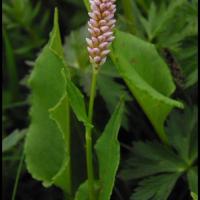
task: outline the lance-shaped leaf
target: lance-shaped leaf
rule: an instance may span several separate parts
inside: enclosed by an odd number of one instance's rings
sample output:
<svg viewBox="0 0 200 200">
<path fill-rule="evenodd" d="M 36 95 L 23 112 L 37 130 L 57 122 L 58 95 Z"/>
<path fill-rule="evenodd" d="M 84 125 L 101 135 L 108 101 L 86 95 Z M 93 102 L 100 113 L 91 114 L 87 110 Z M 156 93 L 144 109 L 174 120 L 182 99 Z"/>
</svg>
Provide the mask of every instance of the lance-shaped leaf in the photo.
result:
<svg viewBox="0 0 200 200">
<path fill-rule="evenodd" d="M 61 72 L 62 68 L 66 73 L 66 66 L 63 59 L 63 55 L 58 23 L 58 13 L 56 9 L 54 19 L 54 27 L 51 33 L 49 42 L 44 48 L 37 59 L 33 70 L 30 77 L 29 82 L 32 94 L 31 99 L 31 109 L 30 113 L 31 119 L 31 123 L 27 135 L 25 145 L 25 150 L 27 169 L 35 179 L 42 181 L 44 186 L 49 186 L 54 183 L 67 192 L 69 192 L 68 178 L 67 169 L 66 171 L 69 159 L 69 155 L 67 152 L 68 145 L 67 136 L 68 132 L 63 129 L 63 123 L 68 120 L 66 115 L 63 112 L 63 119 L 59 115 L 59 111 L 67 112 L 67 102 L 65 97 L 66 93 L 66 81 Z M 49 111 L 54 107 L 54 113 L 49 116 Z M 54 120 L 50 119 L 54 117 Z"/>
<path fill-rule="evenodd" d="M 111 195 L 114 184 L 115 178 L 119 163 L 120 159 L 120 145 L 117 138 L 122 118 L 122 117 L 124 106 L 122 99 L 120 103 L 119 103 L 111 117 L 111 118 L 106 126 L 104 131 L 100 137 L 97 141 L 95 147 L 97 154 L 99 165 L 100 188 L 99 196 L 98 200 L 109 200 Z"/>
<path fill-rule="evenodd" d="M 74 83 L 68 79 L 67 78 L 67 83 L 66 87 L 67 93 L 69 100 L 71 106 L 75 114 L 79 121 L 83 122 L 85 126 L 90 126 L 92 127 L 87 116 L 86 108 L 85 106 L 84 97 L 80 90 L 76 87 Z"/>
<path fill-rule="evenodd" d="M 89 0 L 83 0 L 87 10 L 88 12 L 90 9 L 90 5 Z"/>
<path fill-rule="evenodd" d="M 151 122 L 159 136 L 164 142 L 167 142 L 167 138 L 164 129 L 163 125 L 166 118 L 169 113 L 173 107 L 177 107 L 182 108 L 183 104 L 170 98 L 170 95 L 174 92 L 175 88 L 170 72 L 166 64 L 161 58 L 153 45 L 138 38 L 130 34 L 125 33 L 117 30 L 116 33 L 116 38 L 113 44 L 111 57 L 117 68 L 119 72 L 125 81 L 130 90 L 135 97 L 142 108 Z"/>
</svg>

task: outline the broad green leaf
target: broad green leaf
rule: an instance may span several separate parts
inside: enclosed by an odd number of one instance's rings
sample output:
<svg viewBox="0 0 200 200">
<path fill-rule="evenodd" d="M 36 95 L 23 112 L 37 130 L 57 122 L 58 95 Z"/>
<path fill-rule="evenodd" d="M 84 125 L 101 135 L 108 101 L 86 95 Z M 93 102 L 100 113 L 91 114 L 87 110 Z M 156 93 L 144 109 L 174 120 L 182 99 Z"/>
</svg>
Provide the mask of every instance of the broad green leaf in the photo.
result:
<svg viewBox="0 0 200 200">
<path fill-rule="evenodd" d="M 65 157 L 62 167 L 59 171 L 52 179 L 55 183 L 56 184 L 61 187 L 64 191 L 67 189 L 68 189 L 68 194 L 71 194 L 72 187 L 71 182 L 71 157 L 70 153 L 71 151 L 71 147 L 70 126 L 69 105 L 67 96 L 66 91 L 63 95 L 63 96 L 59 101 L 53 108 L 49 109 L 50 114 L 50 118 L 52 118 L 56 123 L 59 129 L 62 134 L 63 139 L 65 142 L 65 146 L 66 150 Z M 65 80 L 65 75 L 63 70 L 62 71 L 63 77 Z M 65 85 L 66 87 L 66 82 Z"/>
<path fill-rule="evenodd" d="M 197 167 L 193 167 L 190 169 L 189 170 L 187 174 L 187 178 L 189 185 L 190 191 L 193 193 L 198 195 L 198 174 Z"/>
<path fill-rule="evenodd" d="M 168 174 L 160 175 L 151 177 L 143 180 L 140 183 L 139 181 L 139 185 L 134 192 L 130 199 L 133 200 L 152 200 L 150 199 L 157 200 L 167 200 L 176 182 L 180 175 L 179 173 L 170 173 Z"/>
<path fill-rule="evenodd" d="M 155 46 L 140 39 L 134 36 L 117 30 L 116 33 L 116 38 L 113 44 L 112 49 L 111 57 L 117 68 L 119 72 L 125 81 L 130 90 L 144 111 L 154 127 L 160 138 L 165 142 L 167 142 L 167 138 L 164 129 L 163 125 L 167 116 L 174 107 L 182 108 L 183 104 L 170 98 L 170 95 L 174 92 L 175 88 L 170 72 L 167 66 L 156 51 Z M 123 51 L 120 50 L 123 48 Z"/>
<path fill-rule="evenodd" d="M 75 200 L 89 200 L 88 185 L 88 181 L 85 181 L 85 182 L 81 184 L 77 191 L 75 196 Z M 94 186 L 96 194 L 96 196 L 98 196 L 99 188 L 99 181 L 95 181 L 95 186 Z"/>
<path fill-rule="evenodd" d="M 122 118 L 122 116 L 124 105 L 123 101 L 121 99 L 121 101 L 116 108 L 114 112 L 106 126 L 104 131 L 100 137 L 97 141 L 95 147 L 98 159 L 99 164 L 99 168 L 100 186 L 99 200 L 109 200 L 111 195 L 114 184 L 115 178 L 119 163 L 120 159 L 120 145 L 117 138 Z"/>
<path fill-rule="evenodd" d="M 68 96 L 67 90 L 66 90 L 63 95 L 63 96 L 58 103 L 53 108 L 49 109 L 50 113 L 50 117 L 56 122 L 60 130 L 63 135 L 65 142 L 67 151 L 66 152 L 65 162 L 64 162 L 62 170 L 60 170 L 58 174 L 53 178 L 56 182 L 59 181 L 58 183 L 64 190 L 66 189 L 61 186 L 65 184 L 67 185 L 65 187 L 71 189 L 69 190 L 75 192 L 80 183 L 84 180 L 85 176 L 85 171 L 87 170 L 83 167 L 85 164 L 85 158 L 82 154 L 83 151 L 84 153 L 84 141 L 83 132 L 79 130 L 77 133 L 75 118 L 73 118 L 69 108 L 69 102 L 70 96 Z M 71 81 L 68 79 L 63 69 L 61 72 L 63 77 L 66 81 L 65 83 L 65 87 L 67 87 L 66 84 L 70 84 Z M 80 172 L 79 166 L 82 166 L 82 170 Z M 72 91 L 72 93 L 77 93 L 74 91 Z M 68 177 L 68 179 L 65 178 Z"/>
<path fill-rule="evenodd" d="M 27 130 L 23 129 L 25 130 L 18 131 L 20 130 L 16 130 L 10 134 L 2 140 L 2 152 L 4 153 L 10 150 L 18 144 L 25 136 Z"/>
<path fill-rule="evenodd" d="M 32 105 L 30 113 L 31 119 L 31 123 L 27 135 L 25 145 L 25 152 L 27 168 L 33 177 L 38 180 L 43 182 L 43 185 L 48 186 L 54 183 L 59 186 L 67 192 L 69 191 L 67 184 L 68 177 L 65 170 L 69 159 L 67 151 L 67 134 L 63 128 L 63 121 L 69 119 L 60 119 L 59 112 L 62 108 L 64 112 L 67 112 L 65 95 L 66 91 L 66 81 L 61 73 L 61 70 L 65 70 L 67 75 L 67 70 L 64 62 L 61 42 L 58 23 L 58 13 L 56 9 L 54 17 L 54 27 L 50 37 L 49 43 L 44 48 L 37 59 L 29 80 L 30 87 L 32 92 L 31 101 L 31 105 Z M 49 109 L 54 108 L 53 121 L 49 115 Z M 63 112 L 63 117 L 67 117 Z M 65 179 L 65 182 L 60 178 Z"/>
</svg>

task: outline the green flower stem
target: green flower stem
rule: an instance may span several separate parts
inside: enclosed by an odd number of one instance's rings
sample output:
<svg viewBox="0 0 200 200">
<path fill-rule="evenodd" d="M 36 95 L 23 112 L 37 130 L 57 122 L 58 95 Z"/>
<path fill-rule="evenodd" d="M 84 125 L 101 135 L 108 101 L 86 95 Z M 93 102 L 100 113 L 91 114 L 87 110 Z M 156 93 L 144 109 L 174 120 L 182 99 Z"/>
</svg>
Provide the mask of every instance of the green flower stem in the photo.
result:
<svg viewBox="0 0 200 200">
<path fill-rule="evenodd" d="M 88 117 L 91 123 L 92 123 L 93 113 L 94 102 L 96 91 L 96 86 L 97 78 L 98 70 L 95 68 L 93 68 L 92 79 L 91 87 L 90 92 L 90 97 L 89 106 Z"/>
<path fill-rule="evenodd" d="M 95 200 L 94 183 L 94 173 L 93 164 L 92 147 L 92 136 L 91 138 L 92 128 L 90 127 L 86 127 L 86 150 L 87 168 L 88 180 L 89 196 L 89 200 Z M 93 112 L 94 102 L 96 91 L 96 82 L 97 78 L 98 70 L 95 69 L 95 67 L 93 67 L 92 80 L 90 92 L 89 108 L 88 113 L 88 117 L 91 124 L 92 124 Z"/>
</svg>

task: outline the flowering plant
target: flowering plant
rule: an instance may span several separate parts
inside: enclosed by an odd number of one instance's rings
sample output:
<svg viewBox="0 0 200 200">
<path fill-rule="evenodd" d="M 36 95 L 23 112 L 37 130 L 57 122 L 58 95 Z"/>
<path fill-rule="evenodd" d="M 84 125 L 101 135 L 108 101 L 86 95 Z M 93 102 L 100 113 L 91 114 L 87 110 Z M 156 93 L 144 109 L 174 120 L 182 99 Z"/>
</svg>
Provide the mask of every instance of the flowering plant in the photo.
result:
<svg viewBox="0 0 200 200">
<path fill-rule="evenodd" d="M 21 118 L 26 121 L 24 128 L 29 123 L 28 129 L 16 130 L 3 139 L 3 150 L 4 162 L 11 164 L 6 176 L 12 176 L 9 169 L 16 166 L 9 159 L 17 163 L 20 154 L 19 166 L 13 188 L 12 199 L 29 199 L 102 200 L 120 200 L 124 199 L 137 200 L 197 199 L 197 167 L 198 154 L 197 131 L 197 48 L 196 44 L 197 38 L 197 0 L 165 0 L 161 1 L 135 0 L 65 0 L 61 2 L 57 2 L 58 6 L 54 11 L 53 27 L 46 44 L 39 53 L 35 56 L 35 51 L 42 47 L 51 27 L 45 28 L 50 22 L 48 6 L 55 8 L 54 2 L 48 1 L 32 5 L 28 0 L 17 0 L 4 3 L 4 18 L 3 35 L 5 50 L 5 66 L 8 66 L 5 79 L 10 92 L 4 94 L 4 98 L 14 102 L 19 96 L 22 87 L 18 85 L 18 70 L 23 74 L 23 67 L 19 70 L 16 65 L 31 66 L 31 72 L 21 83 L 30 89 L 24 93 L 30 93 L 26 102 L 4 105 L 4 135 L 15 126 L 8 126 L 8 121 L 13 122 L 16 117 L 16 127 Z M 26 179 L 20 179 L 20 174 L 29 175 L 28 179 L 39 186 L 44 192 L 44 196 L 31 188 L 31 192 L 25 198 L 22 191 L 24 187 L 20 181 L 27 183 Z M 26 105 L 30 105 L 29 116 L 23 109 Z M 50 194 L 52 188 L 56 190 L 56 197 Z M 28 61 L 24 62 L 24 58 L 33 60 L 37 56 L 36 62 Z M 11 112 L 15 118 L 7 119 Z M 41 27 L 37 28 L 37 19 Z M 9 193 L 4 199 L 10 199 Z M 64 37 L 66 31 L 71 33 Z"/>
</svg>

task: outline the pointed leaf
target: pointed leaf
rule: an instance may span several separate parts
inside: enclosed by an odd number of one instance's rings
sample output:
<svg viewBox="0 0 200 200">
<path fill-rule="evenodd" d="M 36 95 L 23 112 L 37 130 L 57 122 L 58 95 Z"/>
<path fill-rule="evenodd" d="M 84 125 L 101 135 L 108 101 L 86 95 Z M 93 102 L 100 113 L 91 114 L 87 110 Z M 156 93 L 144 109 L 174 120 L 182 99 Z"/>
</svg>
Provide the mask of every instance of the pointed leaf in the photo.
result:
<svg viewBox="0 0 200 200">
<path fill-rule="evenodd" d="M 67 93 L 69 100 L 71 106 L 75 114 L 79 121 L 83 122 L 85 126 L 90 126 L 92 127 L 87 116 L 86 108 L 85 106 L 84 97 L 80 90 L 78 89 L 72 81 L 68 80 L 67 79 L 67 83 L 66 87 Z"/>
<path fill-rule="evenodd" d="M 25 143 L 25 152 L 27 168 L 33 177 L 38 180 L 43 182 L 43 185 L 48 186 L 54 183 L 59 186 L 67 192 L 66 182 L 63 182 L 60 178 L 61 173 L 63 178 L 67 180 L 67 176 L 64 170 L 68 161 L 65 136 L 64 131 L 62 131 L 57 124 L 62 124 L 65 119 L 60 120 L 59 116 L 56 116 L 56 122 L 49 117 L 49 110 L 61 101 L 64 113 L 66 110 L 66 102 L 62 99 L 66 93 L 65 80 L 61 72 L 62 69 L 67 70 L 63 59 L 63 55 L 58 23 L 58 15 L 57 10 L 55 10 L 54 23 L 54 27 L 48 44 L 44 48 L 37 59 L 29 80 L 30 87 L 32 92 L 31 101 L 31 109 L 30 113 L 31 119 L 31 123 L 27 135 Z"/>
<path fill-rule="evenodd" d="M 53 108 L 49 109 L 50 117 L 50 118 L 54 120 L 58 127 L 62 135 L 63 139 L 65 143 L 65 156 L 62 167 L 61 168 L 57 174 L 52 178 L 53 181 L 65 191 L 67 190 L 67 194 L 71 194 L 71 167 L 69 161 L 71 160 L 70 153 L 71 152 L 70 147 L 71 149 L 70 140 L 70 127 L 69 122 L 70 124 L 69 113 L 69 105 L 67 96 L 66 91 L 63 95 L 63 96 L 59 101 Z M 63 78 L 65 78 L 65 75 L 63 70 L 62 69 Z"/>
<path fill-rule="evenodd" d="M 138 38 L 134 36 L 117 30 L 116 33 L 116 38 L 114 42 L 111 56 L 113 61 L 122 77 L 144 111 L 154 127 L 160 138 L 165 142 L 167 142 L 167 138 L 163 126 L 166 118 L 173 107 L 177 107 L 182 108 L 183 104 L 170 98 L 170 95 L 174 92 L 175 88 L 169 69 L 165 63 L 158 54 L 154 46 L 153 45 Z M 120 50 L 123 48 L 123 51 Z"/>
<path fill-rule="evenodd" d="M 109 200 L 111 195 L 114 184 L 115 178 L 119 163 L 120 157 L 120 145 L 117 139 L 118 134 L 122 118 L 124 104 L 122 100 L 121 101 L 116 108 L 104 131 L 98 140 L 95 146 L 99 163 L 100 188 L 99 199 L 100 200 Z"/>
</svg>

